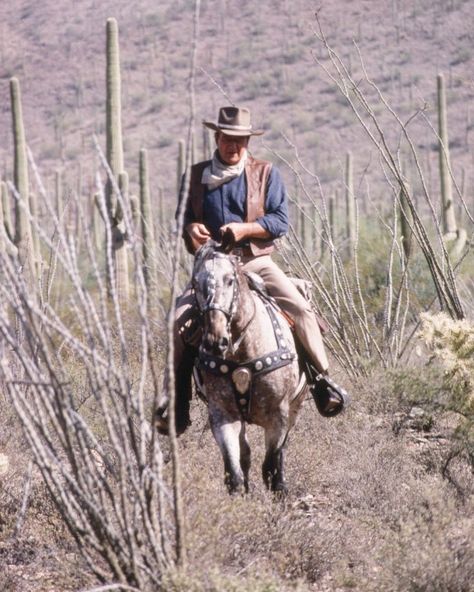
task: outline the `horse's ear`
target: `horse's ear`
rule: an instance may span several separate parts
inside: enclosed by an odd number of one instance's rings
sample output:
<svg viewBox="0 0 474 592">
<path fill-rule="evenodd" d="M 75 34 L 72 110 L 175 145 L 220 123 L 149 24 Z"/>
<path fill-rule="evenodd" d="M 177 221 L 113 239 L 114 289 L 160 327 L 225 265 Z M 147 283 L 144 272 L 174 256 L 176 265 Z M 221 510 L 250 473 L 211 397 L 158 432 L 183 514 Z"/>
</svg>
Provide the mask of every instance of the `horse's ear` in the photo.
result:
<svg viewBox="0 0 474 592">
<path fill-rule="evenodd" d="M 223 234 L 220 248 L 223 252 L 227 254 L 231 252 L 235 246 L 235 238 L 231 230 L 230 229 L 226 229 L 226 230 Z"/>
</svg>

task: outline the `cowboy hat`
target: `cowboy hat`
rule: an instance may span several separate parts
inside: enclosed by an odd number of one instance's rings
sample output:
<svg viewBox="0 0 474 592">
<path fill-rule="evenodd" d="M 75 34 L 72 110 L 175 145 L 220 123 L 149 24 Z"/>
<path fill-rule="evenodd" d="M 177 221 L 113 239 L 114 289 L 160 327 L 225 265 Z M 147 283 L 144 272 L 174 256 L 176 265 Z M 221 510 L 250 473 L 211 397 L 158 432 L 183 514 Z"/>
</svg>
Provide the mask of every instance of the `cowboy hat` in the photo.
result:
<svg viewBox="0 0 474 592">
<path fill-rule="evenodd" d="M 207 121 L 203 121 L 203 125 L 215 131 L 221 131 L 229 136 L 243 136 L 262 135 L 265 130 L 253 130 L 250 121 L 250 111 L 246 108 L 241 108 L 230 106 L 220 108 L 217 123 Z"/>
</svg>

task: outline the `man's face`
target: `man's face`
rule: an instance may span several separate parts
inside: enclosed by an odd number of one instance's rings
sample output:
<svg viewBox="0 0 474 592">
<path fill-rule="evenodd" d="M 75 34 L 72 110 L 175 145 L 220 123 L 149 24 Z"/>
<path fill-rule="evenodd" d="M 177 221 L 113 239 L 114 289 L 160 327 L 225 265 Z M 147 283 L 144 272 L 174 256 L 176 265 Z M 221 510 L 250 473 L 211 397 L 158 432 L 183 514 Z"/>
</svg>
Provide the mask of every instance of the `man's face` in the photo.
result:
<svg viewBox="0 0 474 592">
<path fill-rule="evenodd" d="M 216 137 L 217 147 L 220 158 L 223 162 L 229 165 L 234 165 L 240 162 L 244 154 L 250 138 L 247 136 L 240 137 L 236 136 L 229 136 L 221 132 L 217 132 Z"/>
</svg>

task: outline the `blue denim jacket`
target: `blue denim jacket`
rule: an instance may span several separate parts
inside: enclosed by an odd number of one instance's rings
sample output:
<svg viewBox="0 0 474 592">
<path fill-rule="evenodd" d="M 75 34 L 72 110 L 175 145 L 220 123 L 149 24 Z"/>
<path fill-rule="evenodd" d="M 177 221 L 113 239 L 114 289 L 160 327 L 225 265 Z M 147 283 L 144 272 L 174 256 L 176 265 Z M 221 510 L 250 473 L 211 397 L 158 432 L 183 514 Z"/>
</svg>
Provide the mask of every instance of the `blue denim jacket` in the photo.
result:
<svg viewBox="0 0 474 592">
<path fill-rule="evenodd" d="M 210 191 L 205 189 L 203 205 L 203 220 L 213 239 L 219 241 L 221 238 L 219 230 L 224 224 L 235 222 L 245 222 L 247 186 L 244 172 L 240 176 Z M 272 166 L 268 181 L 264 216 L 257 218 L 257 222 L 270 233 L 272 239 L 280 237 L 286 234 L 288 230 L 288 202 L 285 188 L 280 173 L 276 167 Z M 189 202 L 185 212 L 184 227 L 195 221 Z"/>
</svg>

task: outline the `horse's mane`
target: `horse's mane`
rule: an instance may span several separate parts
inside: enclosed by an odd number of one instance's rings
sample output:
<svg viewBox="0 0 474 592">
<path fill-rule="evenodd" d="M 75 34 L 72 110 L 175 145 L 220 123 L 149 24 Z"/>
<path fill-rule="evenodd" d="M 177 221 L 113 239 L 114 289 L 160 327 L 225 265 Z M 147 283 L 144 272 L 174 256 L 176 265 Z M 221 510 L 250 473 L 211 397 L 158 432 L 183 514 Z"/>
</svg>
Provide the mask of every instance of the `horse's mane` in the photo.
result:
<svg viewBox="0 0 474 592">
<path fill-rule="evenodd" d="M 215 253 L 219 253 L 223 255 L 227 255 L 234 265 L 238 276 L 243 279 L 244 275 L 239 265 L 235 265 L 237 259 L 229 253 L 228 246 L 224 240 L 220 243 L 212 239 L 210 239 L 196 252 L 194 261 L 193 272 L 193 277 L 198 273 L 205 261 L 213 257 Z M 247 281 L 245 279 L 243 284 L 247 285 Z"/>
<path fill-rule="evenodd" d="M 195 254 L 192 275 L 195 276 L 201 268 L 205 261 L 212 257 L 220 245 L 221 244 L 211 239 L 201 246 Z"/>
</svg>

